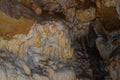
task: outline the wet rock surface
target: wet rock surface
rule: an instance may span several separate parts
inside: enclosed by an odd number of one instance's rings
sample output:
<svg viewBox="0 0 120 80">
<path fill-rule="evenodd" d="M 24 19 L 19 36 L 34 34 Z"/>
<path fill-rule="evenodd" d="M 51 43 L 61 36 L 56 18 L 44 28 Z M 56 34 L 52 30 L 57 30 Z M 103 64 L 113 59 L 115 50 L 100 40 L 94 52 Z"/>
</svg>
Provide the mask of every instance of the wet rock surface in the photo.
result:
<svg viewBox="0 0 120 80">
<path fill-rule="evenodd" d="M 6 0 L 0 0 L 0 80 L 119 80 L 120 68 L 119 56 L 120 50 L 120 0 L 10 0 L 12 1 Z"/>
</svg>

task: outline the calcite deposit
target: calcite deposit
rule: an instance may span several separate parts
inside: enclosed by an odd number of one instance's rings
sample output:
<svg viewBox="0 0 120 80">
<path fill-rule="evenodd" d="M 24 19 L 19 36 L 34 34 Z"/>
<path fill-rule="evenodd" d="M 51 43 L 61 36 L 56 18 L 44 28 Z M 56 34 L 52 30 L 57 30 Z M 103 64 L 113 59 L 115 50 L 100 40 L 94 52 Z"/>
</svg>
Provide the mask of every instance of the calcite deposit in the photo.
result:
<svg viewBox="0 0 120 80">
<path fill-rule="evenodd" d="M 1 57 L 8 58 L 6 57 L 14 56 L 10 58 L 12 58 L 14 62 L 13 62 L 16 66 L 13 65 L 8 63 L 7 65 L 10 65 L 14 67 L 15 68 L 17 68 L 18 65 L 18 69 L 22 69 L 21 73 L 23 73 L 27 75 L 33 75 L 32 70 L 36 72 L 36 70 L 34 70 L 34 66 L 36 68 L 42 68 L 42 71 L 46 71 L 41 74 L 47 75 L 50 79 L 51 80 L 57 80 L 57 78 L 60 80 L 64 80 L 62 79 L 69 80 L 76 80 L 74 72 L 70 70 L 67 72 L 66 70 L 65 73 L 58 73 L 55 71 L 54 70 L 57 70 L 59 67 L 59 65 L 57 69 L 57 64 L 61 63 L 66 64 L 68 60 L 72 58 L 73 53 L 73 49 L 71 43 L 71 39 L 68 28 L 66 26 L 63 21 L 44 21 L 40 23 L 34 23 L 29 32 L 27 33 L 29 34 L 15 34 L 12 38 L 7 40 L 8 39 L 1 38 L 0 41 L 0 49 Z M 31 77 L 36 79 L 33 80 L 48 80 L 47 77 L 40 75 L 35 75 Z M 10 73 L 5 73 L 7 74 L 12 78 L 8 80 L 13 80 L 12 75 L 10 75 L 8 74 L 12 73 L 13 72 L 13 75 L 17 76 L 13 71 L 10 71 Z M 48 65 L 47 62 L 44 62 L 49 60 L 51 60 Z M 17 71 L 15 70 L 16 73 L 21 71 Z M 55 73 L 53 74 L 52 74 L 51 70 L 52 71 Z M 65 66 L 64 64 L 60 69 L 61 68 Z M 30 78 L 26 79 L 24 80 L 30 80 L 28 79 Z M 70 75 L 71 75 L 71 77 L 67 76 Z M 54 59 L 55 61 L 55 62 L 53 61 Z M 5 56 L 3 55 L 6 54 Z M 32 59 L 32 63 L 31 61 Z M 3 80 L 3 78 L 1 79 Z M 45 64 L 47 65 L 44 65 Z M 39 77 L 36 77 L 37 76 Z"/>
<path fill-rule="evenodd" d="M 40 24 L 34 24 L 31 29 L 27 35 L 21 34 L 17 34 L 12 37 L 12 39 L 8 40 L 1 39 L 0 44 L 1 42 L 0 48 L 1 50 L 5 50 L 6 49 L 10 52 L 19 56 L 22 56 L 25 52 L 26 51 L 32 50 L 30 51 L 43 55 L 49 56 L 53 58 L 62 59 L 66 59 L 64 60 L 71 58 L 72 58 L 73 50 L 71 46 L 71 41 L 70 36 L 68 30 L 64 27 L 66 27 L 62 22 L 48 21 L 49 22 L 44 22 Z"/>
<path fill-rule="evenodd" d="M 0 0 L 0 80 L 120 80 L 120 64 L 119 60 L 120 46 L 120 0 Z"/>
</svg>

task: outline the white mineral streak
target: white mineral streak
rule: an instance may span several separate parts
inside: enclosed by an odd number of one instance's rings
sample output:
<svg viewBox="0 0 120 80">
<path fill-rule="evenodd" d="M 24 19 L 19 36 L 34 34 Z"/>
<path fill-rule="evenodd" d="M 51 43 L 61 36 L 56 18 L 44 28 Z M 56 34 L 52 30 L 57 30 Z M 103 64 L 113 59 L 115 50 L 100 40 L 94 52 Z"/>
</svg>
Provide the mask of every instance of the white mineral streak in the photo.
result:
<svg viewBox="0 0 120 80">
<path fill-rule="evenodd" d="M 72 57 L 73 50 L 71 46 L 71 40 L 69 34 L 68 29 L 66 29 L 66 26 L 61 23 L 63 22 L 48 21 L 48 22 L 41 24 L 34 24 L 31 29 L 29 33 L 27 35 L 21 34 L 17 34 L 10 40 L 5 40 L 1 38 L 0 39 L 0 48 L 1 50 L 5 50 L 7 49 L 8 51 L 20 56 L 22 56 L 22 53 L 23 55 L 26 51 L 30 51 L 29 50 L 40 54 L 49 56 L 53 58 L 64 59 L 66 60 L 67 59 Z"/>
</svg>

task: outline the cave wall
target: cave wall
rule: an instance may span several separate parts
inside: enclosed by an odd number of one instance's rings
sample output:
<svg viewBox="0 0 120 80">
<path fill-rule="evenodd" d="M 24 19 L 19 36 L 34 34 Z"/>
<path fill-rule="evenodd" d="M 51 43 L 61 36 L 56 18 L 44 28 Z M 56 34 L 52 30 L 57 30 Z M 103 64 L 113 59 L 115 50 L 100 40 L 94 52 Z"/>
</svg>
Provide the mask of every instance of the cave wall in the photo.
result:
<svg viewBox="0 0 120 80">
<path fill-rule="evenodd" d="M 1 73 L 0 80 L 40 80 L 119 80 L 119 68 L 120 70 L 119 61 L 119 56 L 120 48 L 119 50 L 120 42 L 120 0 L 10 0 L 12 1 L 6 0 L 0 0 L 0 67 Z"/>
</svg>

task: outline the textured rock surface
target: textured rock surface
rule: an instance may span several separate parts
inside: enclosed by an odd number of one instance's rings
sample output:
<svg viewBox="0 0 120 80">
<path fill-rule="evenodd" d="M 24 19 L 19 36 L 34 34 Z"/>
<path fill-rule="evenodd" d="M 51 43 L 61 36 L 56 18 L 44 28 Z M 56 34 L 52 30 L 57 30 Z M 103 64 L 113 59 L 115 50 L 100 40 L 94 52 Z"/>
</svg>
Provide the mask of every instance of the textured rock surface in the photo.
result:
<svg viewBox="0 0 120 80">
<path fill-rule="evenodd" d="M 79 20 L 77 21 L 84 22 L 88 22 L 94 20 L 96 16 L 96 12 L 95 8 L 91 7 L 89 9 L 81 10 L 77 10 L 76 13 L 76 18 Z"/>
<path fill-rule="evenodd" d="M 120 48 L 119 50 L 120 42 L 120 0 L 10 0 L 12 1 L 6 0 L 0 0 L 0 80 L 120 80 L 119 74 L 120 74 L 119 70 L 120 68 L 119 62 L 119 58 Z"/>
<path fill-rule="evenodd" d="M 72 56 L 73 51 L 71 45 L 71 41 L 68 30 L 64 27 L 66 26 L 62 24 L 64 23 L 59 22 L 49 21 L 48 22 L 44 22 L 41 24 L 34 24 L 31 29 L 30 31 L 27 35 L 21 34 L 14 35 L 12 39 L 10 40 L 1 40 L 1 44 L 0 46 L 1 50 L 3 50 L 7 49 L 8 51 L 17 55 L 21 55 L 25 53 L 25 51 L 29 51 L 29 50 L 35 53 L 42 54 L 40 55 L 45 55 L 49 56 L 53 58 L 61 59 L 65 59 L 65 60 L 73 57 Z"/>
<path fill-rule="evenodd" d="M 64 63 L 64 65 L 59 68 L 63 68 L 68 61 L 66 61 L 72 58 L 73 50 L 73 49 L 71 46 L 71 38 L 69 34 L 68 28 L 65 25 L 65 24 L 60 21 L 45 21 L 38 24 L 34 24 L 31 28 L 27 35 L 20 33 L 22 34 L 17 34 L 13 36 L 10 40 L 0 39 L 0 44 L 1 56 L 2 58 L 6 58 L 8 60 L 8 63 L 3 62 L 1 65 L 5 64 L 6 70 L 5 72 L 2 68 L 0 69 L 4 71 L 1 72 L 2 75 L 7 74 L 8 74 L 8 78 L 9 80 L 13 80 L 14 76 L 17 78 L 16 75 L 17 77 L 16 73 L 20 72 L 19 73 L 27 78 L 24 78 L 24 80 L 29 80 L 30 78 L 29 76 L 31 76 L 31 80 L 33 77 L 34 79 L 35 80 L 57 80 L 57 78 L 60 80 L 64 80 L 62 79 L 69 80 L 76 80 L 74 72 L 70 70 L 71 71 L 66 71 L 67 67 L 64 71 L 66 72 L 57 73 L 56 70 L 58 70 L 59 66 L 58 67 L 56 66 L 60 63 Z M 49 69 L 53 71 L 54 73 L 53 75 L 52 72 L 49 72 Z M 9 70 L 8 67 L 13 67 L 13 68 Z M 12 69 L 18 69 L 20 71 L 14 70 Z M 24 74 L 29 75 L 27 76 L 23 75 Z M 2 78 L 4 80 L 8 80 L 3 78 Z M 6 56 L 2 56 L 5 55 L 6 53 Z M 71 77 L 67 76 L 70 75 Z M 12 31 L 14 29 L 13 27 Z M 10 60 L 11 63 L 9 63 Z M 69 65 L 68 69 L 70 67 Z M 39 74 L 40 72 L 41 74 L 41 75 Z M 13 76 L 12 74 L 13 72 Z M 30 75 L 34 75 L 32 76 Z M 38 74 L 35 74 L 36 73 Z M 46 77 L 47 76 L 49 77 Z"/>
</svg>

